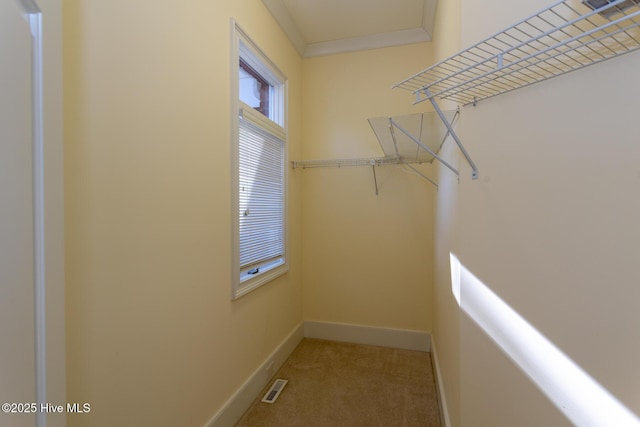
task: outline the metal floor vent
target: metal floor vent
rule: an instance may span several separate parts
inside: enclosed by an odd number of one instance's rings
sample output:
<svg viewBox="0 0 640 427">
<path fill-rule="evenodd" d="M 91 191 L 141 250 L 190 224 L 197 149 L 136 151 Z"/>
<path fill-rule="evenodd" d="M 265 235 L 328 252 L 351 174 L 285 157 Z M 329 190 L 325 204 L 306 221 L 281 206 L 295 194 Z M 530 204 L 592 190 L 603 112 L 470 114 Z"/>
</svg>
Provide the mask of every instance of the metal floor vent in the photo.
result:
<svg viewBox="0 0 640 427">
<path fill-rule="evenodd" d="M 276 379 L 275 381 L 269 390 L 265 395 L 262 400 L 262 402 L 269 403 L 274 403 L 286 384 L 288 383 L 288 380 L 280 379 Z"/>
</svg>

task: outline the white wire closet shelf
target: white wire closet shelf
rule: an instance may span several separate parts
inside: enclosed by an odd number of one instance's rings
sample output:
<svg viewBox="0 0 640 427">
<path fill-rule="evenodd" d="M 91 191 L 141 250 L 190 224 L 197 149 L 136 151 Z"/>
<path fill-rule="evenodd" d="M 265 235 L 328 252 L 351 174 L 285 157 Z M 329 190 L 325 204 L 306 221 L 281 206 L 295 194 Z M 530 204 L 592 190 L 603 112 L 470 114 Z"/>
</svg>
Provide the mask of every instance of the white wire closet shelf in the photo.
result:
<svg viewBox="0 0 640 427">
<path fill-rule="evenodd" d="M 640 49 L 640 0 L 566 0 L 558 2 L 543 10 L 433 66 L 429 67 L 394 86 L 412 92 L 416 103 L 436 98 L 451 100 L 464 105 L 472 103 L 523 87 Z"/>
<path fill-rule="evenodd" d="M 347 167 L 368 166 L 372 167 L 375 186 L 378 195 L 377 180 L 375 170 L 375 166 L 398 165 L 405 166 L 424 179 L 438 187 L 437 183 L 412 165 L 432 162 L 436 159 L 442 162 L 458 176 L 459 172 L 437 154 L 449 134 L 449 126 L 453 126 L 459 114 L 457 110 L 442 112 L 446 125 L 436 112 L 417 113 L 392 117 L 378 117 L 368 119 L 370 125 L 377 138 L 384 155 L 379 157 L 315 160 L 300 160 L 291 162 L 293 168 Z"/>
<path fill-rule="evenodd" d="M 397 165 L 398 164 L 411 164 L 432 162 L 448 135 L 448 128 L 434 112 L 424 112 L 391 117 L 377 117 L 367 119 L 382 149 L 383 156 L 339 159 L 309 160 L 297 160 L 291 162 L 293 168 L 344 167 Z M 447 122 L 453 125 L 459 113 L 456 109 L 443 112 Z"/>
<path fill-rule="evenodd" d="M 455 132 L 439 108 L 437 99 L 453 101 L 465 105 L 517 89 L 640 49 L 640 0 L 565 0 L 560 1 L 500 32 L 410 77 L 393 87 L 411 91 L 415 97 L 415 104 L 428 100 L 433 106 L 466 159 L 472 170 L 472 179 L 478 179 L 478 169 Z"/>
</svg>

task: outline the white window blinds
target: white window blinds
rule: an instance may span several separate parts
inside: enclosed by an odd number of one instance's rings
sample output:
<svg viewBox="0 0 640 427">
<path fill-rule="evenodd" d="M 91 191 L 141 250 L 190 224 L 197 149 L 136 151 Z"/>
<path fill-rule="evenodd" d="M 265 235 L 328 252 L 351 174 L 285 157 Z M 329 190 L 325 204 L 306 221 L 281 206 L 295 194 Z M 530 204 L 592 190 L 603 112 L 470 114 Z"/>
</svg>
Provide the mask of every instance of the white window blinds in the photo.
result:
<svg viewBox="0 0 640 427">
<path fill-rule="evenodd" d="M 241 110 L 239 121 L 239 226 L 240 268 L 248 270 L 248 275 L 257 274 L 265 263 L 275 262 L 284 258 L 284 225 L 285 152 L 285 138 L 284 129 L 248 107 Z"/>
</svg>

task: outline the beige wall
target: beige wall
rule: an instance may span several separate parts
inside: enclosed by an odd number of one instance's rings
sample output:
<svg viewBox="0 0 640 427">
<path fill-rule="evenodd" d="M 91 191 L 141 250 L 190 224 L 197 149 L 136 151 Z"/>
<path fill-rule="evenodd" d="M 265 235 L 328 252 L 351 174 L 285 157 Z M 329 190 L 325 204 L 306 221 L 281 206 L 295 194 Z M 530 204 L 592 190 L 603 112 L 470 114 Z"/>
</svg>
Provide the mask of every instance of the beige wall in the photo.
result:
<svg viewBox="0 0 640 427">
<path fill-rule="evenodd" d="M 91 403 L 91 413 L 70 417 L 69 426 L 203 426 L 286 336 L 302 321 L 300 176 L 291 175 L 289 194 L 291 273 L 236 301 L 231 302 L 230 111 L 230 17 L 234 18 L 289 78 L 290 158 L 301 156 L 301 60 L 260 0 L 198 1 L 96 1 L 70 0 L 64 2 L 65 137 L 68 401 Z"/>
<path fill-rule="evenodd" d="M 421 178 L 395 166 L 385 166 L 376 169 L 379 191 L 376 197 L 372 168 L 366 167 L 295 170 L 294 175 L 302 177 L 304 185 L 303 212 L 304 316 L 308 320 L 426 331 L 431 331 L 432 306 L 431 287 L 433 274 L 432 247 L 434 188 Z M 391 86 L 422 68 L 432 58 L 431 44 L 413 45 L 305 59 L 303 66 L 303 159 L 336 159 L 383 156 L 377 140 L 366 118 L 420 112 L 424 106 L 412 107 L 400 91 L 391 91 Z"/>
<path fill-rule="evenodd" d="M 452 426 L 474 427 L 572 425 L 466 314 L 461 314 L 452 302 L 447 274 L 449 252 L 455 252 L 466 267 L 605 388 L 635 412 L 640 412 L 640 371 L 636 368 L 640 355 L 640 335 L 634 326 L 640 319 L 637 308 L 640 275 L 634 265 L 640 255 L 637 244 L 640 234 L 636 219 L 640 201 L 638 194 L 640 147 L 637 143 L 634 107 L 640 91 L 636 85 L 629 85 L 640 68 L 640 58 L 634 54 L 526 88 L 463 109 L 458 132 L 480 170 L 480 179 L 472 182 L 468 166 L 462 161 L 461 183 L 439 189 L 437 222 L 436 343 L 443 366 L 459 358 L 459 371 L 443 369 Z M 482 3 L 461 0 L 461 37 L 464 47 L 548 5 L 544 0 L 520 2 L 510 5 L 494 0 Z M 459 151 L 448 145 L 448 156 L 460 161 Z M 446 321 L 459 317 L 459 322 L 447 326 Z M 459 348 L 450 340 L 457 335 Z"/>
<path fill-rule="evenodd" d="M 445 405 L 444 411 L 449 422 L 448 426 L 459 426 L 460 400 L 460 311 L 451 289 L 451 278 L 449 262 L 449 255 L 452 242 L 457 233 L 454 225 L 456 220 L 459 182 L 454 174 L 444 167 L 439 167 L 438 179 L 440 190 L 437 198 L 435 218 L 434 255 L 435 260 L 434 301 L 434 330 L 433 334 L 434 358 L 437 367 L 441 390 Z M 440 152 L 446 160 L 456 160 L 459 165 L 461 160 L 454 142 L 449 140 Z M 464 175 L 461 179 L 469 179 L 469 175 Z"/>
<path fill-rule="evenodd" d="M 459 350 L 459 312 L 457 304 L 451 292 L 451 286 L 449 262 L 449 248 L 455 232 L 453 225 L 456 213 L 455 209 L 458 187 L 458 178 L 447 168 L 436 165 L 438 172 L 436 176 L 439 186 L 434 215 L 435 228 L 434 239 L 434 283 L 433 287 L 434 303 L 434 321 L 433 336 L 435 361 L 439 372 L 440 387 L 446 403 L 443 409 L 449 423 L 454 426 L 459 426 L 460 387 Z M 436 61 L 443 60 L 460 50 L 460 0 L 439 1 L 437 8 L 433 40 Z M 461 160 L 459 151 L 450 138 L 442 149 L 441 154 L 448 159 L 455 160 L 454 164 L 459 165 Z M 441 102 L 441 108 L 453 108 L 453 103 Z M 468 179 L 468 175 L 464 174 L 461 179 Z"/>
<path fill-rule="evenodd" d="M 634 268 L 640 237 L 637 224 L 640 147 L 633 127 L 638 89 L 634 84 L 601 86 L 602 81 L 633 82 L 640 64 L 635 54 L 465 108 L 457 130 L 481 171 L 476 182 L 451 141 L 442 151 L 462 169 L 460 182 L 445 168 L 434 168 L 440 184 L 439 192 L 419 178 L 393 166 L 377 168 L 379 195 L 375 195 L 371 168 L 290 170 L 290 213 L 291 273 L 235 302 L 230 302 L 230 260 L 229 21 L 232 16 L 290 78 L 290 160 L 381 156 L 367 118 L 428 110 L 427 104 L 411 106 L 410 95 L 389 87 L 403 78 L 546 5 L 543 0 L 491 4 L 462 0 L 440 2 L 434 44 L 421 44 L 301 60 L 259 0 L 195 2 L 188 8 L 178 1 L 96 2 L 72 0 L 64 2 L 65 160 L 67 307 L 67 401 L 91 402 L 92 413 L 70 417 L 69 426 L 204 425 L 302 319 L 428 331 L 433 331 L 452 427 L 567 425 L 567 421 L 455 303 L 450 290 L 449 252 L 453 252 L 476 275 L 567 354 L 632 409 L 640 413 L 639 377 L 640 341 L 636 328 L 639 272 Z"/>
</svg>

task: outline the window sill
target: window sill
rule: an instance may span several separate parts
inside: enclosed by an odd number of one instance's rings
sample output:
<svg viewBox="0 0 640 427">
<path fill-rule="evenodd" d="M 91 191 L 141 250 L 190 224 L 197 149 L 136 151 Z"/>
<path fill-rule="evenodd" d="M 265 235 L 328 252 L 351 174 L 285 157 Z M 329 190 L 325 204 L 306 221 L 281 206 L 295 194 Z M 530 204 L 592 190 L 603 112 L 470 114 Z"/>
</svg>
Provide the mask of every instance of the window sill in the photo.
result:
<svg viewBox="0 0 640 427">
<path fill-rule="evenodd" d="M 260 266 L 260 271 L 255 274 L 248 274 L 248 269 L 240 272 L 239 283 L 234 288 L 232 298 L 234 300 L 239 298 L 267 283 L 288 272 L 288 265 L 283 258 L 281 258 L 265 265 Z"/>
</svg>

